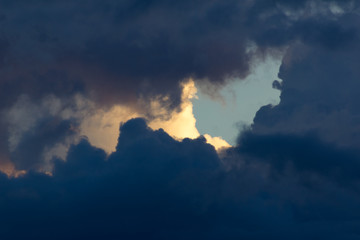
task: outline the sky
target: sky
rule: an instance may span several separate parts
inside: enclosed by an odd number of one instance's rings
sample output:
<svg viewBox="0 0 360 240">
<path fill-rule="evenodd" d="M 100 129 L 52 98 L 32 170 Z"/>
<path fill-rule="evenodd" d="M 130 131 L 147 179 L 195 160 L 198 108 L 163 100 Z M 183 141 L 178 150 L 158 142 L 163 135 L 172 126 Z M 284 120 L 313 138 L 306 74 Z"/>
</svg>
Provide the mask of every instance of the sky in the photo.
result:
<svg viewBox="0 0 360 240">
<path fill-rule="evenodd" d="M 253 62 L 251 72 L 244 80 L 237 79 L 217 90 L 217 95 L 210 95 L 206 87 L 203 90 L 199 84 L 197 97 L 193 101 L 193 109 L 196 120 L 196 126 L 201 134 L 208 134 L 216 136 L 220 136 L 232 145 L 236 145 L 236 140 L 241 131 L 250 127 L 257 111 L 263 106 L 270 104 L 275 106 L 279 103 L 280 91 L 272 86 L 275 80 L 281 81 L 277 76 L 281 62 L 281 58 L 269 57 L 260 61 Z"/>
<path fill-rule="evenodd" d="M 2 240 L 31 239 L 180 239 L 226 239 L 308 239 L 351 240 L 360 239 L 360 108 L 359 104 L 360 74 L 360 3 L 356 0 L 185 0 L 181 1 L 159 0 L 56 0 L 50 1 L 0 0 L 0 231 Z"/>
</svg>

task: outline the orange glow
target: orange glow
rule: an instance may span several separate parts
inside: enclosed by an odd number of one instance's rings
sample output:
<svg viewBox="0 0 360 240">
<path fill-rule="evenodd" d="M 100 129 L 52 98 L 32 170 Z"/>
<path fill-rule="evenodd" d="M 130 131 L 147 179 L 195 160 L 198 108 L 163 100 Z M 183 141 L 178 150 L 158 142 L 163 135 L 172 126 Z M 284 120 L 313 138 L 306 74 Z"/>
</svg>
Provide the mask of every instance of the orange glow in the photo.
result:
<svg viewBox="0 0 360 240">
<path fill-rule="evenodd" d="M 4 173 L 9 177 L 18 177 L 25 174 L 27 172 L 23 170 L 20 171 L 15 169 L 15 167 L 11 161 L 10 163 L 10 160 L 6 158 L 1 158 L 0 165 L 0 171 Z"/>
<path fill-rule="evenodd" d="M 86 136 L 92 145 L 103 149 L 109 154 L 114 151 L 117 144 L 117 140 L 119 135 L 119 127 L 120 123 L 125 122 L 133 118 L 140 117 L 146 118 L 146 114 L 140 110 L 128 106 L 118 105 L 113 107 L 109 110 L 97 109 L 93 107 L 92 103 L 85 99 L 77 98 L 78 105 L 83 106 L 89 106 L 90 111 L 84 111 L 79 113 L 84 119 L 81 124 L 79 129 L 73 129 L 80 135 Z M 196 127 L 196 120 L 193 113 L 193 105 L 192 101 L 196 96 L 197 90 L 193 80 L 190 79 L 182 84 L 182 96 L 181 111 L 173 111 L 169 117 L 168 110 L 162 106 L 158 100 L 152 100 L 150 103 L 150 112 L 155 116 L 167 116 L 165 117 L 157 117 L 148 121 L 149 128 L 156 130 L 161 128 L 174 138 L 180 141 L 185 138 L 189 138 L 194 139 L 200 136 L 200 134 Z M 50 149 L 46 149 L 43 155 L 45 162 L 50 163 L 54 156 L 61 159 L 66 159 L 67 152 L 70 145 L 76 143 L 77 140 L 69 139 L 69 141 L 58 144 Z M 10 160 L 3 156 L 0 167 L 0 171 L 5 173 L 8 177 L 17 177 L 27 173 L 24 171 L 18 171 Z M 228 143 L 220 137 L 215 137 L 205 134 L 204 136 L 208 143 L 214 146 L 217 151 L 223 148 L 231 147 Z M 44 165 L 42 171 L 47 174 L 51 175 L 51 165 Z M 71 111 L 64 111 L 63 114 L 65 118 L 68 116 L 76 114 Z"/>
<path fill-rule="evenodd" d="M 81 125 L 81 134 L 87 136 L 89 140 L 94 146 L 102 148 L 107 152 L 110 153 L 114 151 L 116 146 L 119 133 L 119 123 L 128 121 L 129 119 L 137 117 L 145 117 L 145 114 L 125 106 L 118 105 L 106 112 L 102 110 L 98 110 L 95 114 L 85 119 Z M 193 108 L 192 99 L 197 98 L 196 94 L 197 90 L 193 80 L 190 79 L 182 84 L 183 91 L 182 94 L 182 103 L 180 112 L 173 112 L 167 119 L 160 118 L 156 118 L 148 122 L 149 126 L 150 127 L 155 130 L 161 128 L 174 138 L 180 140 L 187 138 L 196 138 L 200 136 L 200 134 L 196 127 L 196 120 L 193 113 Z M 220 137 L 212 137 L 206 133 L 204 136 L 209 144 L 212 144 L 216 150 L 226 147 L 231 147 L 228 143 Z M 152 100 L 150 104 L 151 111 L 155 116 L 160 115 L 166 115 L 167 111 L 161 105 L 158 100 Z"/>
</svg>

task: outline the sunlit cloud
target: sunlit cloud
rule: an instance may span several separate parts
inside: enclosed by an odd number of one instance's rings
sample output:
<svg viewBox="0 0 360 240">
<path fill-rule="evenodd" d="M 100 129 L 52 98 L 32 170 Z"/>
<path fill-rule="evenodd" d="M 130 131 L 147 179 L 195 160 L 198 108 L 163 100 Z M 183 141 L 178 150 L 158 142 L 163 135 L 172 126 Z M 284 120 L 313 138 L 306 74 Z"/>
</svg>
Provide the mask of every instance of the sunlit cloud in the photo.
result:
<svg viewBox="0 0 360 240">
<path fill-rule="evenodd" d="M 185 138 L 196 138 L 200 136 L 200 134 L 196 126 L 196 120 L 194 116 L 192 100 L 198 98 L 196 97 L 197 89 L 193 80 L 190 79 L 182 83 L 182 96 L 181 111 L 174 111 L 167 116 L 167 110 L 161 105 L 159 101 L 154 100 L 150 103 L 151 111 L 154 116 L 164 116 L 151 119 L 148 119 L 149 126 L 154 130 L 162 128 L 170 135 L 176 139 L 181 140 Z M 95 114 L 85 119 L 80 126 L 81 130 L 81 134 L 87 136 L 89 140 L 93 145 L 101 148 L 110 153 L 114 151 L 116 146 L 119 133 L 119 123 L 128 121 L 130 119 L 138 117 L 146 118 L 146 114 L 126 106 L 116 105 L 108 111 L 102 110 L 96 110 Z M 227 142 L 220 137 L 212 137 L 208 134 L 203 135 L 209 144 L 211 144 L 217 149 L 231 146 Z"/>
</svg>

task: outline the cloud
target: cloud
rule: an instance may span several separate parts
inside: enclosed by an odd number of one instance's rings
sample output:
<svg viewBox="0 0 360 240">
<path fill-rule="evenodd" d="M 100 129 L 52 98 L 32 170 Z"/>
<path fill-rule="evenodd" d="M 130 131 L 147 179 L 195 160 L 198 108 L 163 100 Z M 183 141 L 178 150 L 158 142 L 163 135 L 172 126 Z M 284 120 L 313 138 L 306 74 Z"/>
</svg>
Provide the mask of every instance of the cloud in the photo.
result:
<svg viewBox="0 0 360 240">
<path fill-rule="evenodd" d="M 162 223 L 174 229 L 186 219 L 169 219 L 169 214 L 187 217 L 186 213 L 180 213 L 184 210 L 188 212 L 197 206 L 197 202 L 185 204 L 177 200 L 177 187 L 182 192 L 187 190 L 181 190 L 181 182 L 186 181 L 186 176 L 194 176 L 201 186 L 207 172 L 213 171 L 218 167 L 217 155 L 213 147 L 205 143 L 204 139 L 192 140 L 188 139 L 178 142 L 161 130 L 153 131 L 147 127 L 144 120 L 136 119 L 125 123 L 122 127 L 117 151 L 106 160 L 105 151 L 92 147 L 85 139 L 71 148 L 66 162 L 59 161 L 55 166 L 54 177 L 49 177 L 30 173 L 23 177 L 7 180 L 3 176 L 2 183 L 9 187 L 9 192 L 2 194 L 8 214 L 14 206 L 18 209 L 13 216 L 1 219 L 1 229 L 10 234 L 3 238 L 10 237 L 17 238 L 23 235 L 12 231 L 16 226 L 12 224 L 17 222 L 15 215 L 26 209 L 28 204 L 34 203 L 32 210 L 23 215 L 23 219 L 34 219 L 25 225 L 17 227 L 24 229 L 24 233 L 31 229 L 31 235 L 40 239 L 52 233 L 58 232 L 54 238 L 61 238 L 70 234 L 74 237 L 86 237 L 103 236 L 107 238 L 122 238 L 140 237 L 146 234 L 153 234 L 152 239 L 163 234 L 171 236 L 171 230 L 164 229 L 163 233 L 152 232 L 151 228 L 162 228 Z M 46 216 L 53 216 L 50 225 L 46 224 L 45 220 Z M 91 211 L 97 204 L 99 208 L 99 213 Z M 162 201 L 166 208 L 174 213 L 166 212 L 165 208 L 161 210 Z M 91 178 L 93 182 L 92 188 L 86 182 Z M 153 199 L 143 202 L 150 193 Z M 75 226 L 74 231 L 66 227 L 62 223 L 68 226 Z M 143 218 L 141 209 L 148 212 Z M 84 218 L 84 214 L 91 214 L 89 219 Z M 38 226 L 47 230 L 39 232 Z M 89 226 L 97 226 L 93 232 Z M 32 214 L 37 212 L 36 221 Z M 77 202 L 83 206 L 77 209 Z M 35 186 L 33 181 L 40 181 Z M 103 232 L 103 227 L 110 231 Z M 23 180 L 26 186 L 21 187 Z M 4 196 L 10 194 L 10 199 Z M 59 208 L 53 208 L 57 203 Z M 172 191 L 171 184 L 175 187 Z"/>
<path fill-rule="evenodd" d="M 323 142 L 314 134 L 309 134 L 302 136 L 290 134 L 275 134 L 257 135 L 249 131 L 242 134 L 239 141 L 239 145 L 236 149 L 240 154 L 263 161 L 279 174 L 283 174 L 288 170 L 292 168 L 296 171 L 302 174 L 317 174 L 321 176 L 326 177 L 332 180 L 349 186 L 353 183 L 358 183 L 359 179 L 358 173 L 360 168 L 360 153 L 357 149 L 342 148 Z"/>
<path fill-rule="evenodd" d="M 9 155 L 15 169 L 20 170 L 37 170 L 48 171 L 52 169 L 49 163 L 54 153 L 55 156 L 58 148 L 65 148 L 75 141 L 76 129 L 79 122 L 79 117 L 82 114 L 79 106 L 70 106 L 77 100 L 69 99 L 68 101 L 51 96 L 36 102 L 31 100 L 28 96 L 22 95 L 14 105 L 6 111 L 6 122 L 8 126 L 8 137 Z"/>
<path fill-rule="evenodd" d="M 283 79 L 280 86 L 281 92 L 281 101 L 279 105 L 275 106 L 264 106 L 257 114 L 254 120 L 253 130 L 259 134 L 274 133 L 289 133 L 302 135 L 310 132 L 314 132 L 325 141 L 335 143 L 341 146 L 359 146 L 358 131 L 359 109 L 357 89 L 359 89 L 358 76 L 360 76 L 357 51 L 359 51 L 358 36 L 356 38 L 335 48 L 326 48 L 301 44 L 295 45 L 288 49 L 279 72 L 279 78 Z M 349 21 L 355 22 L 359 22 L 359 17 L 352 15 L 345 18 L 339 23 L 348 25 Z M 337 34 L 334 31 L 332 39 L 339 39 Z"/>
<path fill-rule="evenodd" d="M 128 113 L 139 112 L 154 120 L 152 124 L 159 120 L 169 133 L 176 128 L 162 121 L 162 117 L 174 118 L 176 112 L 186 112 L 182 96 L 182 82 L 190 77 L 196 82 L 221 86 L 229 81 L 246 77 L 250 70 L 249 66 L 256 60 L 261 59 L 268 54 L 278 54 L 300 42 L 311 48 L 340 49 L 345 45 L 350 45 L 358 39 L 358 31 L 356 14 L 359 4 L 355 1 L 245 1 L 182 1 L 175 4 L 169 1 L 157 0 L 148 2 L 142 1 L 78 1 L 54 1 L 45 3 L 41 1 L 18 1 L 14 2 L 3 0 L 0 15 L 0 23 L 2 31 L 0 35 L 0 108 L 4 120 L 22 96 L 27 96 L 30 102 L 38 104 L 50 96 L 65 102 L 64 105 L 77 105 L 76 96 L 80 96 L 92 104 L 91 110 L 107 114 L 118 105 L 127 106 Z M 6 140 L 14 137 L 13 132 L 7 133 L 12 124 L 7 121 L 3 121 L 0 128 L 0 150 L 5 159 L 9 159 L 11 148 Z M 17 125 L 18 132 L 32 121 L 32 114 L 26 114 L 30 118 Z M 192 122 L 185 135 L 197 136 Z M 37 119 L 35 124 L 42 121 L 56 121 L 57 115 L 53 113 L 52 118 Z M 96 140 L 101 148 L 111 143 L 101 139 Z M 88 125 L 82 124 L 83 129 L 91 128 L 94 122 L 88 120 Z M 19 116 L 28 112 L 25 107 L 17 107 L 25 113 L 17 112 Z M 87 131 L 92 142 L 96 133 Z M 189 111 L 187 116 L 182 116 L 190 123 L 191 115 Z M 116 139 L 116 133 L 110 133 L 112 139 Z M 48 146 L 50 152 L 58 151 Z M 53 143 L 58 147 L 62 142 Z M 158 109 L 165 111 L 159 115 Z M 120 118 L 125 121 L 131 117 Z M 182 121 L 179 114 L 177 120 Z"/>
<path fill-rule="evenodd" d="M 192 100 L 196 97 L 197 89 L 193 80 L 189 79 L 186 81 L 182 82 L 181 110 L 172 112 L 170 115 L 167 110 L 167 109 L 163 107 L 159 99 L 153 100 L 150 105 L 152 116 L 148 116 L 147 113 L 140 110 L 132 109 L 124 105 L 117 105 L 108 111 L 102 110 L 95 111 L 94 114 L 85 118 L 80 125 L 81 133 L 89 138 L 90 143 L 97 147 L 104 149 L 109 153 L 113 152 L 117 143 L 117 138 L 119 133 L 118 128 L 119 122 L 125 122 L 133 118 L 138 117 L 147 118 L 149 126 L 155 130 L 162 129 L 171 136 L 176 139 L 181 140 L 185 138 L 189 138 L 193 139 L 198 138 L 200 134 L 196 126 L 196 120 L 193 111 L 193 105 Z M 220 137 L 212 137 L 208 134 L 204 134 L 205 137 L 208 143 L 212 144 L 216 149 L 220 149 L 224 147 L 231 147 L 228 143 Z"/>
<path fill-rule="evenodd" d="M 98 109 L 95 103 L 81 95 L 77 95 L 72 98 L 62 99 L 52 95 L 37 101 L 31 99 L 26 95 L 22 95 L 12 107 L 6 111 L 8 130 L 8 139 L 9 154 L 4 156 L 2 171 L 11 174 L 18 174 L 17 171 L 26 171 L 31 170 L 51 173 L 53 168 L 52 162 L 53 158 L 59 158 L 65 160 L 70 146 L 80 140 L 83 136 L 87 138 L 91 144 L 104 150 L 109 154 L 115 151 L 119 130 L 119 123 L 123 123 L 134 117 L 143 117 L 148 119 L 149 125 L 152 129 L 162 128 L 173 137 L 180 140 L 186 138 L 197 139 L 200 135 L 195 125 L 196 120 L 193 114 L 193 108 L 192 99 L 196 97 L 197 90 L 192 79 L 182 83 L 182 100 L 181 110 L 172 112 L 169 116 L 167 109 L 161 105 L 160 100 L 153 100 L 150 105 L 152 116 L 148 116 L 146 111 L 123 105 L 116 105 L 110 109 Z M 220 137 L 213 137 L 205 134 L 206 140 L 218 149 L 231 146 Z"/>
<path fill-rule="evenodd" d="M 292 136 L 283 136 L 263 137 L 255 136 L 244 138 L 241 146 L 235 149 L 229 149 L 225 158 L 220 160 L 214 148 L 205 142 L 205 138 L 175 140 L 162 130 L 151 130 L 143 119 L 134 119 L 122 124 L 116 151 L 107 158 L 104 151 L 90 145 L 85 138 L 71 147 L 66 161 L 56 161 L 53 176 L 30 172 L 23 176 L 10 179 L 3 175 L 0 179 L 1 189 L 0 201 L 1 205 L 0 227 L 3 239 L 20 239 L 28 236 L 39 239 L 44 239 L 50 236 L 54 239 L 61 239 L 65 237 L 80 238 L 130 239 L 146 237 L 150 239 L 220 239 L 248 238 L 255 239 L 282 238 L 302 239 L 322 236 L 328 239 L 356 239 L 359 234 L 358 230 L 360 211 L 358 207 L 359 195 L 357 188 L 337 184 L 338 177 L 346 177 L 347 173 L 353 173 L 358 167 L 358 155 L 351 154 L 346 150 L 338 150 L 331 145 L 327 145 L 314 138 L 309 144 L 308 138 Z M 328 169 L 336 169 L 336 160 L 351 160 L 341 165 L 339 175 L 327 174 Z M 275 162 L 294 160 L 294 168 L 281 171 L 281 165 Z M 327 169 L 319 168 L 315 163 L 320 155 L 322 164 L 331 161 Z M 314 156 L 301 164 L 302 157 Z M 299 156 L 305 145 L 308 151 Z M 285 149 L 281 152 L 276 148 L 281 146 Z M 286 150 L 290 148 L 299 149 L 295 151 Z M 311 178 L 306 170 L 312 171 Z"/>
<path fill-rule="evenodd" d="M 359 239 L 360 217 L 358 127 L 359 51 L 357 1 L 259 1 L 182 1 L 173 5 L 166 1 L 79 2 L 2 1 L 4 8 L 0 23 L 4 29 L 0 48 L 2 77 L 0 81 L 1 108 L 7 122 L 0 125 L 2 162 L 12 161 L 15 166 L 4 165 L 14 176 L 18 169 L 31 170 L 17 177 L 0 176 L 0 228 L 3 239 L 72 239 L 272 239 Z M 238 145 L 219 152 L 202 137 L 183 139 L 176 130 L 185 123 L 188 135 L 197 136 L 190 100 L 194 93 L 191 83 L 186 89 L 178 83 L 191 76 L 196 81 L 205 78 L 215 84 L 223 84 L 228 78 L 246 76 L 251 58 L 285 49 L 286 53 L 279 74 L 283 82 L 274 84 L 282 91 L 280 105 L 260 108 L 251 128 L 239 137 Z M 86 137 L 78 138 L 85 131 L 91 142 L 101 143 L 94 128 L 108 126 L 107 117 L 123 121 L 114 151 L 110 154 L 90 144 Z M 64 160 L 49 158 L 58 154 L 64 145 L 70 147 Z M 52 176 L 36 171 L 47 163 L 53 167 Z M 137 116 L 139 111 L 149 120 L 138 118 L 129 120 L 130 116 Z M 257 46 L 249 50 L 249 41 Z M 129 106 L 120 110 L 117 104 Z M 140 107 L 142 101 L 148 108 Z M 10 146 L 3 142 L 10 139 Z"/>
<path fill-rule="evenodd" d="M 27 94 L 38 99 L 52 93 L 59 97 L 71 95 L 75 93 L 86 93 L 98 103 L 110 106 L 121 103 L 135 103 L 140 96 L 148 99 L 160 95 L 171 96 L 166 102 L 170 108 L 177 107 L 181 102 L 181 88 L 178 83 L 191 76 L 195 81 L 206 79 L 218 86 L 235 77 L 245 77 L 249 72 L 249 64 L 257 54 L 249 50 L 249 46 L 254 43 L 259 49 L 280 48 L 285 47 L 297 40 L 324 45 L 335 46 L 353 36 L 352 29 L 343 29 L 336 21 L 337 15 L 331 12 L 332 8 L 342 9 L 346 14 L 357 7 L 354 1 L 262 1 L 214 1 L 210 2 L 196 1 L 182 1 L 176 4 L 168 1 L 152 1 L 148 3 L 137 1 L 108 1 L 104 3 L 97 1 L 75 2 L 67 1 L 54 1 L 44 4 L 40 1 L 27 2 L 22 0 L 15 3 L 3 1 L 1 45 L 3 77 L 1 81 L 2 106 L 11 104 L 19 94 Z M 336 32 L 337 38 L 329 38 L 332 32 Z"/>
</svg>

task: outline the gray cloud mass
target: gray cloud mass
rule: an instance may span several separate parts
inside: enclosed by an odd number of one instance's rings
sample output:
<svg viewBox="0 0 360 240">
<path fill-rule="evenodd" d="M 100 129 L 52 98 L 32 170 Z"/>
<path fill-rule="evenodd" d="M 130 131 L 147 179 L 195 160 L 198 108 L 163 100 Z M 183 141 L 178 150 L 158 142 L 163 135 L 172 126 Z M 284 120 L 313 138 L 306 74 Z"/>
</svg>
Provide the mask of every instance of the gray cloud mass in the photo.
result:
<svg viewBox="0 0 360 240">
<path fill-rule="evenodd" d="M 25 174 L 15 178 L 0 174 L 0 230 L 2 239 L 253 239 L 360 239 L 360 216 L 359 85 L 360 74 L 359 1 L 336 1 L 315 0 L 177 1 L 156 0 L 148 1 L 10 1 L 0 0 L 0 108 L 2 120 L 0 124 L 0 162 L 11 161 L 17 170 L 27 170 Z M 116 151 L 108 156 L 103 150 L 90 145 L 85 136 L 78 142 L 72 139 L 77 134 L 77 127 L 88 111 L 106 109 L 118 104 L 147 109 L 142 103 L 148 103 L 155 98 L 160 99 L 168 111 L 178 110 L 181 105 L 181 80 L 192 77 L 195 82 L 220 86 L 248 75 L 252 61 L 268 55 L 284 53 L 279 73 L 280 81 L 273 84 L 281 93 L 281 102 L 276 106 L 264 106 L 257 113 L 253 125 L 239 136 L 237 145 L 218 153 L 204 138 L 176 140 L 162 130 L 151 130 L 144 119 L 138 118 L 121 124 Z M 52 151 L 65 142 L 71 146 L 65 159 L 43 157 L 47 151 Z M 87 101 L 94 103 L 93 108 L 86 108 Z"/>
</svg>

